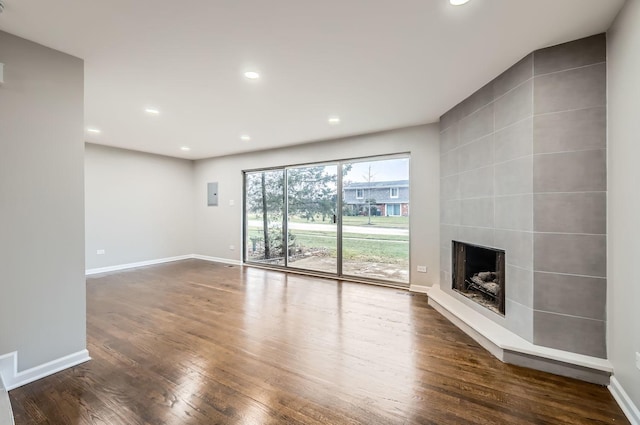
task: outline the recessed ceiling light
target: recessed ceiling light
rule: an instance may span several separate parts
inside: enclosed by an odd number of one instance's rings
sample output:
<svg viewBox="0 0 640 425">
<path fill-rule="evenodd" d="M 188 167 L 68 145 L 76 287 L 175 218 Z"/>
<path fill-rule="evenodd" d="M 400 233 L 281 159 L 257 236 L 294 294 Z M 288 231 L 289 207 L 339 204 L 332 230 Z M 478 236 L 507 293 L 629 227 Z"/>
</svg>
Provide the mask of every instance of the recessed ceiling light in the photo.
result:
<svg viewBox="0 0 640 425">
<path fill-rule="evenodd" d="M 183 151 L 190 151 L 191 149 L 190 147 L 186 146 L 182 146 L 180 149 Z"/>
<path fill-rule="evenodd" d="M 98 134 L 102 132 L 101 131 L 100 129 L 89 127 L 91 128 L 87 128 L 87 132 Z"/>
<path fill-rule="evenodd" d="M 254 71 L 246 71 L 244 74 L 245 77 L 249 79 L 255 80 L 260 78 L 260 74 L 258 72 Z"/>
<path fill-rule="evenodd" d="M 252 138 L 248 135 L 245 134 L 240 136 L 240 139 L 244 141 L 250 141 L 251 139 Z"/>
<path fill-rule="evenodd" d="M 337 116 L 332 116 L 328 118 L 328 123 L 332 125 L 335 125 L 340 124 L 341 121 L 339 117 Z"/>
<path fill-rule="evenodd" d="M 157 115 L 161 112 L 156 108 L 151 107 L 147 107 L 146 109 L 145 107 L 145 112 L 149 113 L 147 114 Z"/>
<path fill-rule="evenodd" d="M 470 0 L 449 0 L 451 5 L 457 6 L 465 4 Z"/>
</svg>

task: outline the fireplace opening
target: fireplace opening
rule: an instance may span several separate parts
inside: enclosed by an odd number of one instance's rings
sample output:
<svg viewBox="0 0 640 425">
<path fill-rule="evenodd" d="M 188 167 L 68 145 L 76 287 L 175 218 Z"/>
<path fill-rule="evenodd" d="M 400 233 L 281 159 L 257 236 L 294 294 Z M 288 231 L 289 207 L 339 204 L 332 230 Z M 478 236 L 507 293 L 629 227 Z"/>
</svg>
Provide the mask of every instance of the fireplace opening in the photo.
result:
<svg viewBox="0 0 640 425">
<path fill-rule="evenodd" d="M 499 314 L 504 315 L 505 311 L 505 251 L 456 241 L 452 241 L 453 245 L 452 256 L 452 288 L 466 297 L 487 308 Z"/>
</svg>

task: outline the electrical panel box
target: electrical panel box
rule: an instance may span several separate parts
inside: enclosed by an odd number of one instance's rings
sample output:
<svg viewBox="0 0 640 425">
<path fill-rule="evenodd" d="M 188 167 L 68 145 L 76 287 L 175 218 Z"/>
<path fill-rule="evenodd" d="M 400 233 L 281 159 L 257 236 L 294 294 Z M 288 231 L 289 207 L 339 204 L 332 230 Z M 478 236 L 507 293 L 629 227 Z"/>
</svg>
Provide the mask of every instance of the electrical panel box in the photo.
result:
<svg viewBox="0 0 640 425">
<path fill-rule="evenodd" d="M 207 184 L 207 198 L 208 206 L 218 206 L 218 182 L 211 182 Z"/>
</svg>

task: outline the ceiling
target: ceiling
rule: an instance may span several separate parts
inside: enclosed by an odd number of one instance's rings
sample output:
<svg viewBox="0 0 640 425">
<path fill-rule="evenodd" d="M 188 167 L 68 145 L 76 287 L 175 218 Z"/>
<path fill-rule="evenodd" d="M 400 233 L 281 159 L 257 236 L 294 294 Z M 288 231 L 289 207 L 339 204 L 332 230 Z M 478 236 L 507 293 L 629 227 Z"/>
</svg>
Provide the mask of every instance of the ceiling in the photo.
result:
<svg viewBox="0 0 640 425">
<path fill-rule="evenodd" d="M 197 0 L 178 2 L 174 0 L 3 0 L 6 8 L 0 16 L 0 29 L 85 60 L 85 124 L 102 130 L 100 134 L 85 133 L 89 142 L 184 158 L 197 159 L 329 139 L 437 121 L 439 116 L 534 49 L 606 31 L 625 0 L 474 0 L 463 6 L 451 6 L 448 0 Z M 262 78 L 252 81 L 242 75 L 247 69 L 260 72 Z M 329 125 L 329 116 L 340 116 L 340 125 Z M 148 106 L 160 110 L 157 116 L 144 112 Z M 239 140 L 242 134 L 250 135 L 251 141 Z"/>
</svg>

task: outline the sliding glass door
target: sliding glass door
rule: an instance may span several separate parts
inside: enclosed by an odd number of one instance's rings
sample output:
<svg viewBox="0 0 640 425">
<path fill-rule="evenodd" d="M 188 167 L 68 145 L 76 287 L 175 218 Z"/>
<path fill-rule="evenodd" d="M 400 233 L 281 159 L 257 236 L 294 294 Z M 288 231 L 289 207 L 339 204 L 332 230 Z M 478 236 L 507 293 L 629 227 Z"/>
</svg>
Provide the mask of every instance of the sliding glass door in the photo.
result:
<svg viewBox="0 0 640 425">
<path fill-rule="evenodd" d="M 293 249 L 289 250 L 288 267 L 338 274 L 337 204 L 338 200 L 337 191 L 337 165 L 316 165 L 311 166 L 291 168 L 287 169 L 287 223 L 289 236 L 293 244 Z"/>
<path fill-rule="evenodd" d="M 245 172 L 245 261 L 323 273 L 323 274 L 381 280 L 403 285 L 409 283 L 409 159 L 406 155 L 382 158 L 345 161 L 327 164 L 318 164 Z"/>
<path fill-rule="evenodd" d="M 409 283 L 409 157 L 343 162 L 344 173 L 342 191 L 342 274 L 346 275 L 405 283 Z"/>
</svg>

